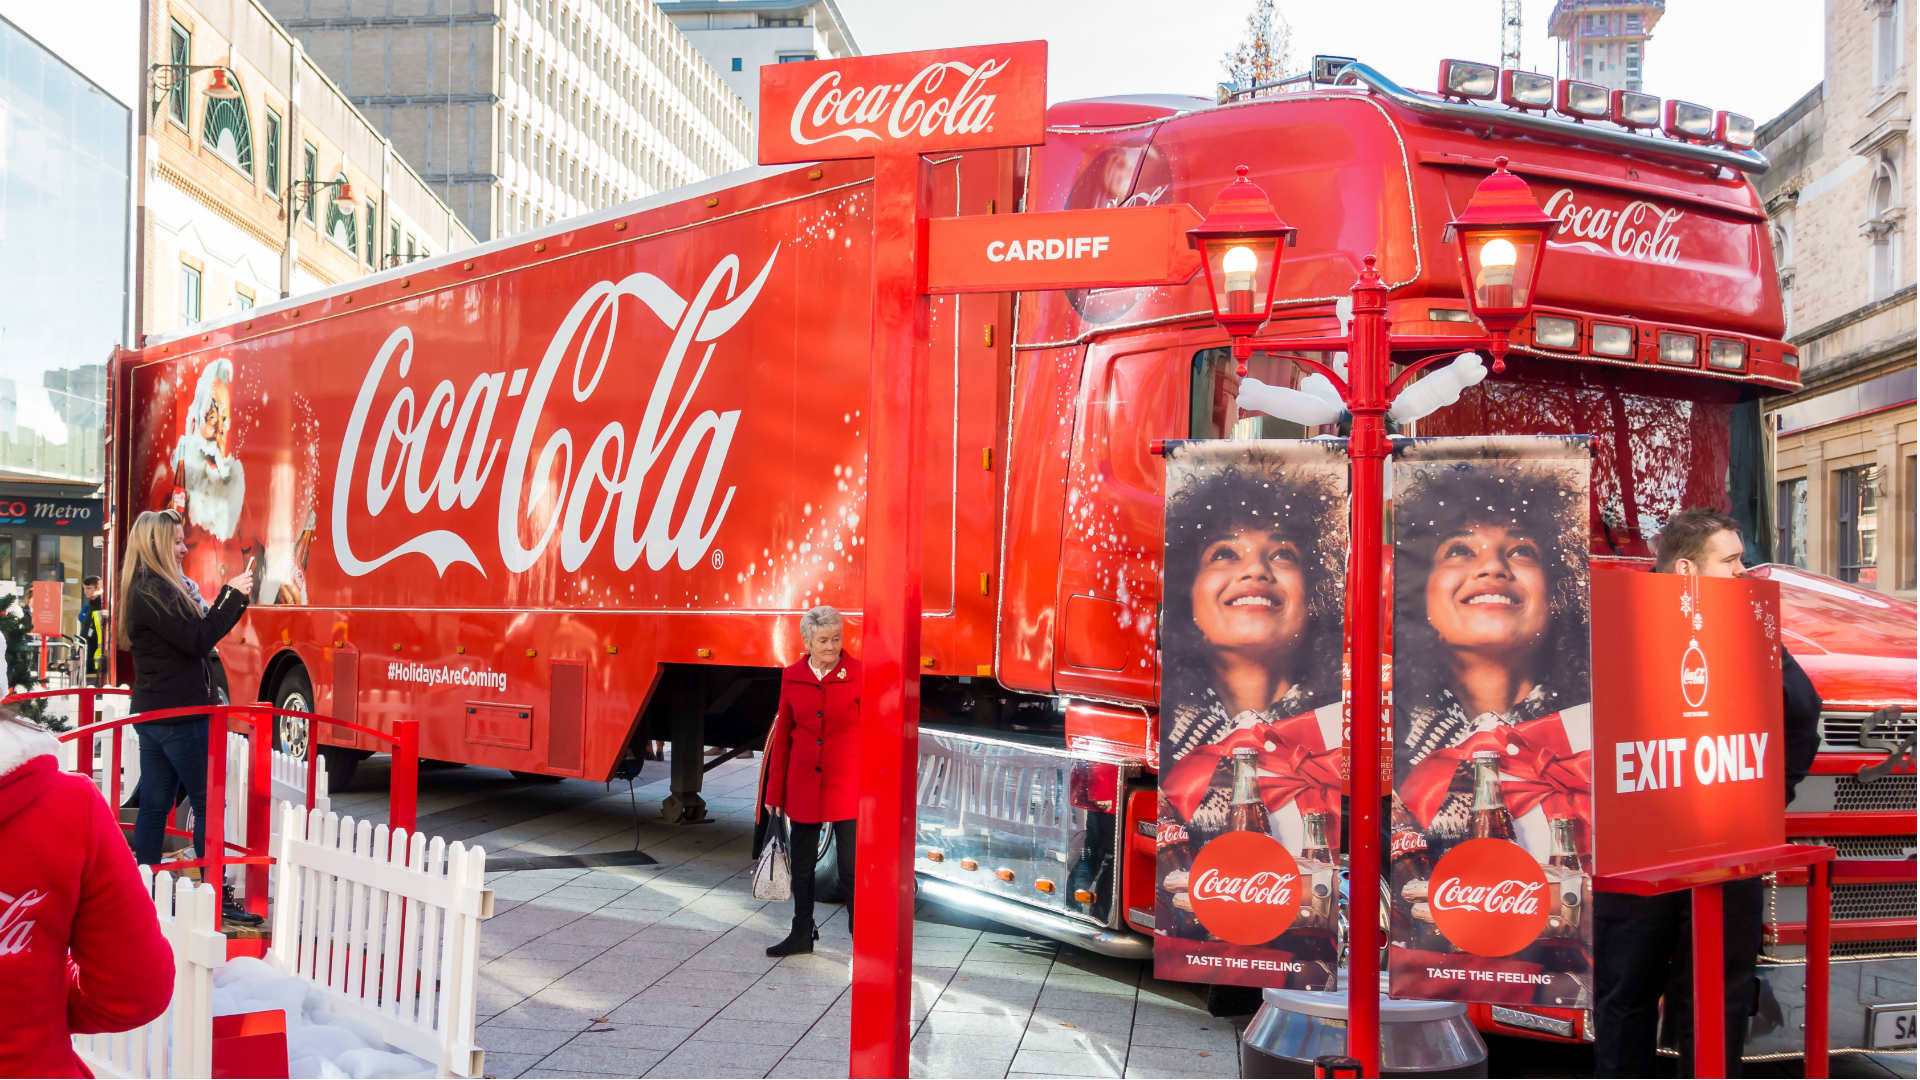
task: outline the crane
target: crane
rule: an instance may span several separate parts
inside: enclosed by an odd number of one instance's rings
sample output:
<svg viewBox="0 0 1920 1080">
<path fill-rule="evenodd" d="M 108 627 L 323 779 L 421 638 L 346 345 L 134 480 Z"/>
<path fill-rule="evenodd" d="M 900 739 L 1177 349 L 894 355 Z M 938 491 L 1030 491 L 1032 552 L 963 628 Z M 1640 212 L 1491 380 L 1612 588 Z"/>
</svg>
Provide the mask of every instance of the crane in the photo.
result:
<svg viewBox="0 0 1920 1080">
<path fill-rule="evenodd" d="M 1509 69 L 1519 69 L 1521 64 L 1522 23 L 1521 0 L 1501 0 L 1501 67 Z"/>
</svg>

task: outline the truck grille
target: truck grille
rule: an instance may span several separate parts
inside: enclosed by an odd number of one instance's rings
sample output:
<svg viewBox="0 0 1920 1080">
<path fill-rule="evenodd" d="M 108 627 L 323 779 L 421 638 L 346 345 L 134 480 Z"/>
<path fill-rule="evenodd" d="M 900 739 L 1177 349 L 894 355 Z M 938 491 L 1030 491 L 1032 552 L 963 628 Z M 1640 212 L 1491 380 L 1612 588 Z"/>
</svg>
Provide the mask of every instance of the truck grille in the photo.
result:
<svg viewBox="0 0 1920 1080">
<path fill-rule="evenodd" d="M 1832 959 L 1872 956 L 1897 955 L 1912 955 L 1916 949 L 1914 939 L 1907 938 L 1874 941 L 1840 942 L 1831 944 L 1829 954 Z"/>
<path fill-rule="evenodd" d="M 1916 898 L 1915 882 L 1896 883 L 1844 884 L 1832 888 L 1832 917 L 1835 921 L 1863 919 L 1911 918 L 1915 912 Z"/>
<path fill-rule="evenodd" d="M 1822 749 L 1850 750 L 1861 749 L 1861 730 L 1870 713 L 1860 712 L 1827 712 L 1822 714 L 1820 721 Z M 1876 730 L 1874 741 L 1894 742 L 1914 735 L 1916 731 L 1916 719 L 1913 711 L 1905 711 L 1891 724 L 1883 724 Z"/>
<path fill-rule="evenodd" d="M 1912 810 L 1916 807 L 1916 775 L 1889 775 L 1866 784 L 1851 776 L 1838 777 L 1834 789 L 1835 810 L 1845 811 Z"/>
<path fill-rule="evenodd" d="M 1910 833 L 1901 835 L 1879 836 L 1790 837 L 1792 843 L 1832 847 L 1838 859 L 1895 859 L 1912 857 L 1915 853 L 1916 843 L 1914 835 Z"/>
</svg>

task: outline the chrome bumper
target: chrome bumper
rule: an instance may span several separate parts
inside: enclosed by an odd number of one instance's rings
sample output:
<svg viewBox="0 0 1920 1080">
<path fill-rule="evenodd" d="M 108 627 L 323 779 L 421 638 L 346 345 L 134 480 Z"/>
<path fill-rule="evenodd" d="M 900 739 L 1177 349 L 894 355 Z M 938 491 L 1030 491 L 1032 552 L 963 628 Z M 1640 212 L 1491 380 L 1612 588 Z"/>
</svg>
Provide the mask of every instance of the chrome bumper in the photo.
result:
<svg viewBox="0 0 1920 1080">
<path fill-rule="evenodd" d="M 1064 917 L 1049 911 L 991 895 L 970 887 L 958 885 L 922 874 L 917 879 L 919 896 L 928 901 L 981 916 L 990 920 L 1102 954 L 1125 959 L 1144 960 L 1152 957 L 1152 939 L 1126 930 L 1111 930 Z"/>
<path fill-rule="evenodd" d="M 1835 960 L 1830 963 L 1829 1046 L 1833 1051 L 1868 1050 L 1867 1005 L 1916 1001 L 1916 968 L 1912 955 L 1868 960 Z M 1805 968 L 1799 964 L 1762 964 L 1758 970 L 1760 993 L 1759 1009 L 1751 1024 L 1745 1050 L 1746 1057 L 1770 1054 L 1799 1054 L 1804 1048 L 1803 1025 L 1806 1017 Z"/>
</svg>

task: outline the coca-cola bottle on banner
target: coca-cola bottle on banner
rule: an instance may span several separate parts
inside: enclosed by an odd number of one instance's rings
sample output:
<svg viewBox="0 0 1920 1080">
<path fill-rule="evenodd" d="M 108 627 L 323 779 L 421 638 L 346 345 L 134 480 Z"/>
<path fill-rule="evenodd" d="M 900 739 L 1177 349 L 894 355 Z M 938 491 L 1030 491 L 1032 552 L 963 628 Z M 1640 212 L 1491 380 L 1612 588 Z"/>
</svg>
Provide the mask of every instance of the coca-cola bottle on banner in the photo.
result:
<svg viewBox="0 0 1920 1080">
<path fill-rule="evenodd" d="M 1575 848 L 1575 820 L 1563 817 L 1550 820 L 1551 853 L 1544 867 L 1550 890 L 1551 906 L 1547 934 L 1554 936 L 1576 937 L 1582 934 L 1587 921 L 1591 894 L 1590 879 Z"/>
<path fill-rule="evenodd" d="M 1474 786 L 1470 834 L 1472 838 L 1489 838 L 1513 841 L 1516 837 L 1514 822 L 1501 796 L 1501 784 L 1499 772 L 1500 755 L 1497 750 L 1475 751 L 1472 758 Z"/>
<path fill-rule="evenodd" d="M 1302 815 L 1303 843 L 1296 859 L 1303 895 L 1301 913 L 1289 932 L 1291 950 L 1299 961 L 1322 967 L 1320 972 L 1308 971 L 1310 986 L 1331 978 L 1338 964 L 1339 900 L 1339 871 L 1337 857 L 1329 840 L 1328 815 L 1324 812 L 1307 812 Z"/>
<path fill-rule="evenodd" d="M 1258 775 L 1255 749 L 1243 747 L 1232 751 L 1233 779 L 1232 797 L 1227 826 L 1227 831 L 1250 831 L 1273 835 L 1269 814 L 1258 792 Z"/>
<path fill-rule="evenodd" d="M 1192 937 L 1201 933 L 1193 915 L 1188 891 L 1195 846 L 1187 826 L 1179 821 L 1173 808 L 1162 798 L 1157 828 L 1158 869 L 1160 876 L 1155 932 L 1178 937 Z M 1167 913 L 1163 919 L 1159 913 Z"/>
<path fill-rule="evenodd" d="M 1404 948 L 1439 950 L 1447 947 L 1432 923 L 1428 900 L 1428 889 L 1434 861 L 1427 836 L 1403 809 L 1396 807 L 1389 843 L 1389 902 L 1402 917 L 1397 920 L 1399 932 L 1391 943 Z"/>
</svg>

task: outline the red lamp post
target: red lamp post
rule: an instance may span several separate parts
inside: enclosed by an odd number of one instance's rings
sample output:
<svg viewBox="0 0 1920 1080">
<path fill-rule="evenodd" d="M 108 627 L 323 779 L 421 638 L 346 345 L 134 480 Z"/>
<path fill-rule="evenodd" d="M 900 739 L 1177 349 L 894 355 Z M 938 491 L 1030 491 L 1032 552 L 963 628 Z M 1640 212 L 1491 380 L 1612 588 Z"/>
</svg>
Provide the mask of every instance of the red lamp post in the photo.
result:
<svg viewBox="0 0 1920 1080">
<path fill-rule="evenodd" d="M 1283 238 L 1290 242 L 1295 230 L 1281 221 L 1242 165 L 1203 224 L 1188 235 L 1203 252 L 1216 320 L 1231 336 L 1241 376 L 1254 348 L 1270 349 L 1330 379 L 1353 418 L 1348 451 L 1352 465 L 1350 596 L 1352 613 L 1349 875 L 1349 1054 L 1360 1062 L 1363 1076 L 1380 1076 L 1378 979 L 1381 936 L 1376 915 L 1381 901 L 1380 802 L 1382 627 L 1383 467 L 1389 448 L 1385 416 L 1394 399 L 1420 370 L 1472 348 L 1486 348 L 1501 371 L 1509 332 L 1528 315 L 1553 219 L 1542 212 L 1524 183 L 1506 170 L 1503 156 L 1448 231 L 1458 242 L 1468 307 L 1489 333 L 1484 337 L 1393 335 L 1385 313 L 1387 292 L 1370 253 L 1353 288 L 1353 323 L 1341 336 L 1258 339 L 1254 334 L 1268 316 Z M 1348 377 L 1296 352 L 1343 351 L 1349 355 Z M 1390 366 L 1395 351 L 1436 350 L 1391 375 Z"/>
</svg>

